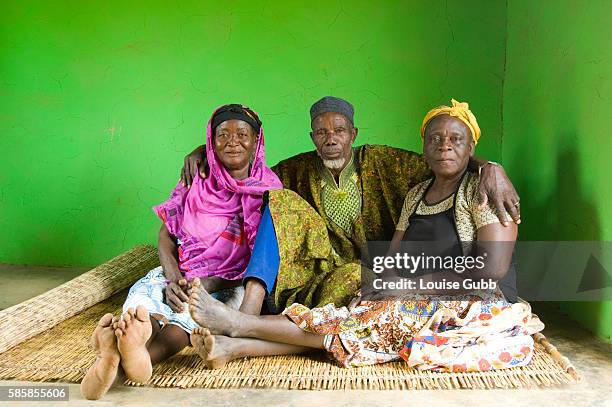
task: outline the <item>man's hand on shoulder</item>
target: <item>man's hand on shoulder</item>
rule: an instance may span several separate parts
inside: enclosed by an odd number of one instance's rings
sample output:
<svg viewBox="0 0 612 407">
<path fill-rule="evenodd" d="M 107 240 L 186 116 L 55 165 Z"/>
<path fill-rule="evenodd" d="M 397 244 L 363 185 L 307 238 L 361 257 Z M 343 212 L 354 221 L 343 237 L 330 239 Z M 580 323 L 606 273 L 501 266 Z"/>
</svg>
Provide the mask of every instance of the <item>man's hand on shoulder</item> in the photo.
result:
<svg viewBox="0 0 612 407">
<path fill-rule="evenodd" d="M 195 176 L 196 172 L 199 172 L 200 178 L 205 179 L 206 177 L 207 161 L 205 153 L 205 145 L 202 145 L 193 150 L 193 151 L 184 157 L 184 164 L 181 170 L 180 180 L 183 185 L 189 188 L 191 185 Z"/>
<path fill-rule="evenodd" d="M 520 224 L 520 199 L 512 183 L 506 174 L 502 166 L 496 163 L 490 162 L 486 162 L 479 167 L 481 176 L 478 189 L 479 197 L 479 209 L 483 209 L 490 202 L 495 206 L 502 225 L 507 226 L 513 220 L 515 223 Z M 507 214 L 511 215 L 511 219 L 507 218 Z"/>
</svg>

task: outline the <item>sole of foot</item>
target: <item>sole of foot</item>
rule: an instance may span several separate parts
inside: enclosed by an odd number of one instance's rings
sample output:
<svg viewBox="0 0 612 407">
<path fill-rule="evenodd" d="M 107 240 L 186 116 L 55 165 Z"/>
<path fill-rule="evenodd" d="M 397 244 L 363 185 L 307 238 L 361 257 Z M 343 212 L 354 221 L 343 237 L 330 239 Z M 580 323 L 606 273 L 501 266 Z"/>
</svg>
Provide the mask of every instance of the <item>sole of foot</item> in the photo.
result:
<svg viewBox="0 0 612 407">
<path fill-rule="evenodd" d="M 191 344 L 209 369 L 218 369 L 224 367 L 226 363 L 234 359 L 234 358 L 229 350 L 229 343 L 232 339 L 224 336 L 214 335 L 206 328 L 195 328 L 190 337 Z"/>
<path fill-rule="evenodd" d="M 94 363 L 87 372 L 81 383 L 81 392 L 84 398 L 91 400 L 96 400 L 103 396 L 111 387 L 117 375 L 121 357 L 117 345 L 117 339 L 114 330 L 113 325 L 118 319 L 109 313 L 104 315 L 100 320 L 93 333 L 91 339 L 91 345 L 95 349 L 97 357 Z"/>
<path fill-rule="evenodd" d="M 144 383 L 148 381 L 152 374 L 152 366 L 150 356 L 146 344 L 152 333 L 152 327 L 148 312 L 144 307 L 139 305 L 135 309 L 129 308 L 127 312 L 123 314 L 121 319 L 114 324 L 118 350 L 121 356 L 121 365 L 128 379 L 135 382 Z"/>
</svg>

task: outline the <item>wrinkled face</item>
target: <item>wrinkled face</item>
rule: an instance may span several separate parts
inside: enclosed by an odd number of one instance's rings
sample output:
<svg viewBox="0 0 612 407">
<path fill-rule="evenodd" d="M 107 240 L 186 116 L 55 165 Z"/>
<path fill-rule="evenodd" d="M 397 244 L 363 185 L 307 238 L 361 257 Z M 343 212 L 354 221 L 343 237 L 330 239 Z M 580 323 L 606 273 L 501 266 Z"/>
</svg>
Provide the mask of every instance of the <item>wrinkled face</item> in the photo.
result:
<svg viewBox="0 0 612 407">
<path fill-rule="evenodd" d="M 229 170 L 238 170 L 246 168 L 250 163 L 251 157 L 253 157 L 257 143 L 257 136 L 251 126 L 247 123 L 241 120 L 232 120 L 224 121 L 216 127 L 213 140 L 216 154 L 221 163 Z"/>
<path fill-rule="evenodd" d="M 426 161 L 436 176 L 439 175 L 448 177 L 460 174 L 466 169 L 470 158 L 474 153 L 475 146 L 469 129 L 466 124 L 459 119 L 445 114 L 433 118 L 428 124 L 424 133 L 424 153 Z"/>
<path fill-rule="evenodd" d="M 311 124 L 312 129 L 311 136 L 317 151 L 326 166 L 331 169 L 343 169 L 350 159 L 351 153 L 351 148 L 357 136 L 357 130 L 345 116 L 339 113 L 332 112 L 328 112 L 315 117 Z"/>
</svg>

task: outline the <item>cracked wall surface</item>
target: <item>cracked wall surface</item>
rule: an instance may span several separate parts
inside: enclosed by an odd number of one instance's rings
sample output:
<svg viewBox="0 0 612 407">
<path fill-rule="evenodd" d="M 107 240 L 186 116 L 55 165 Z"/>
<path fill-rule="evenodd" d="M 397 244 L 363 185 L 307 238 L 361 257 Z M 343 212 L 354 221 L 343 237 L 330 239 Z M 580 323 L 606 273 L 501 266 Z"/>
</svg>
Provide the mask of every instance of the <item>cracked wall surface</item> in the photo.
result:
<svg viewBox="0 0 612 407">
<path fill-rule="evenodd" d="M 491 159 L 500 159 L 501 105 L 505 3 L 486 0 L 459 2 L 437 0 L 376 3 L 363 1 L 263 2 L 232 1 L 230 10 L 222 1 L 155 3 L 140 7 L 119 2 L 3 2 L 0 6 L 0 82 L 3 99 L 0 108 L 0 263 L 92 266 L 143 242 L 155 243 L 159 224 L 150 207 L 166 199 L 178 179 L 184 155 L 204 140 L 203 130 L 213 108 L 227 102 L 240 102 L 252 106 L 263 117 L 269 165 L 299 152 L 310 150 L 308 108 L 319 97 L 330 94 L 348 98 L 356 107 L 355 121 L 360 129 L 358 143 L 381 143 L 420 151 L 419 128 L 426 110 L 454 98 L 471 102 L 484 131 L 478 154 Z"/>
<path fill-rule="evenodd" d="M 327 94 L 345 97 L 355 104 L 360 143 L 381 143 L 420 151 L 418 131 L 422 117 L 430 107 L 448 102 L 451 97 L 470 102 L 484 132 L 477 153 L 491 160 L 501 160 L 522 197 L 521 239 L 612 240 L 612 224 L 607 213 L 612 192 L 609 180 L 610 126 L 608 102 L 610 98 L 610 1 L 444 0 L 373 3 L 364 1 L 262 2 L 232 1 L 232 9 L 218 2 L 153 3 L 143 8 L 114 0 L 106 2 L 1 2 L 0 7 L 0 90 L 3 95 L 0 110 L 0 263 L 76 266 L 93 266 L 140 243 L 155 243 L 159 224 L 150 208 L 165 199 L 177 180 L 184 155 L 203 141 L 204 126 L 213 108 L 226 102 L 244 102 L 259 112 L 264 121 L 269 165 L 299 152 L 310 150 L 308 111 L 310 103 Z M 612 315 L 611 303 L 571 304 L 561 306 L 590 329 L 609 340 Z"/>
</svg>

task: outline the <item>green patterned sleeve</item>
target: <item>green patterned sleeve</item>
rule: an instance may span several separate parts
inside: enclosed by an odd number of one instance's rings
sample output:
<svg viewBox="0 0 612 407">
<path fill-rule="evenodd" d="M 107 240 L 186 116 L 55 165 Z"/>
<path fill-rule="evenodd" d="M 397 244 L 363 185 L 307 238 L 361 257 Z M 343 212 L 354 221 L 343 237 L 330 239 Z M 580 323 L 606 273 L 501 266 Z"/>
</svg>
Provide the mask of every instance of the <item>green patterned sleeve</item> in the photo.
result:
<svg viewBox="0 0 612 407">
<path fill-rule="evenodd" d="M 367 240 L 389 240 L 395 232 L 405 199 L 411 188 L 430 177 L 431 173 L 421 155 L 417 153 L 384 145 L 364 145 L 359 148 L 359 163 L 361 178 L 363 199 L 362 216 L 367 227 L 366 234 Z"/>
</svg>

